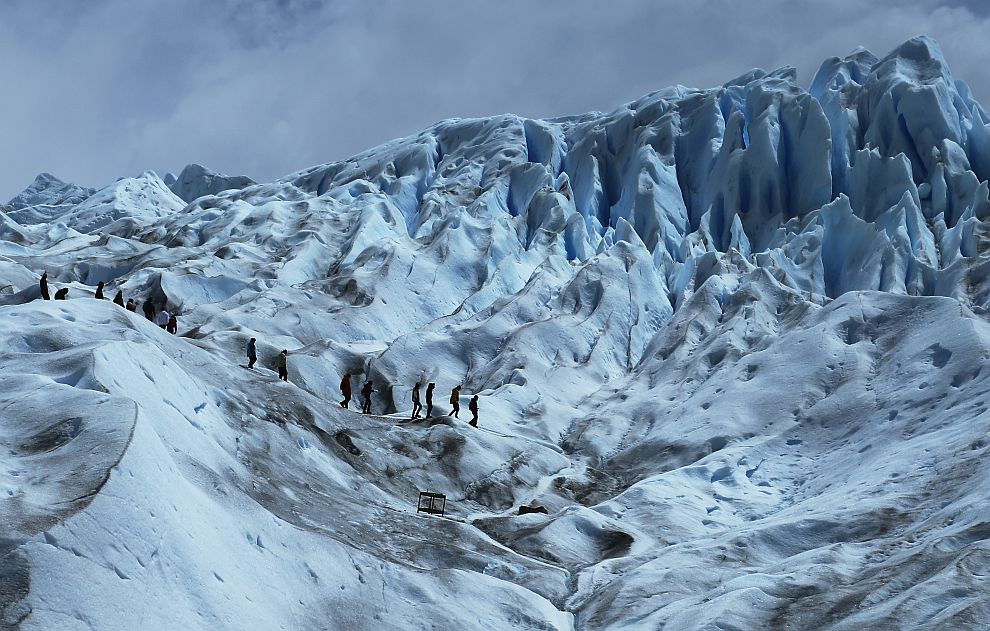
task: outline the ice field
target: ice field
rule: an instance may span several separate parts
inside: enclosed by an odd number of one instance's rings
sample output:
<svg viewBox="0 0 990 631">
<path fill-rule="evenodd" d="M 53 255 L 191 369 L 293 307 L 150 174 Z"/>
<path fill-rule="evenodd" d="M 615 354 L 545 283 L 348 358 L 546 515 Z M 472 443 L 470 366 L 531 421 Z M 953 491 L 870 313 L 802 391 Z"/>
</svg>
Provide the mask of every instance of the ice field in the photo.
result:
<svg viewBox="0 0 990 631">
<path fill-rule="evenodd" d="M 448 120 L 339 163 L 319 165 L 266 184 L 190 165 L 177 177 L 146 172 L 94 190 L 44 174 L 0 212 L 0 629 L 540 629 L 545 630 L 990 629 L 990 320 L 990 116 L 952 76 L 935 42 L 917 37 L 880 59 L 866 50 L 824 61 L 809 89 L 798 84 L 794 70 L 754 71 L 713 89 L 669 87 L 609 112 L 535 121 L 514 116 Z M 98 281 L 140 303 L 149 297 L 178 315 L 178 336 L 94 294 Z M 436 382 L 434 418 L 409 420 L 415 382 Z M 446 494 L 445 517 L 416 513 L 419 490 Z M 40 301 L 38 279 L 45 270 L 52 289 L 69 288 L 68 301 Z M 374 380 L 373 415 L 360 415 L 360 389 L 367 377 Z M 353 375 L 355 402 L 343 410 L 338 385 L 345 371 Z M 288 383 L 278 380 L 273 368 L 279 350 L 288 349 Z M 450 389 L 463 383 L 459 419 L 448 415 Z M 480 395 L 480 427 L 469 427 L 468 399 Z M 248 371 L 245 346 L 257 337 L 259 365 Z M 523 506 L 545 507 L 546 513 L 518 514 Z"/>
</svg>

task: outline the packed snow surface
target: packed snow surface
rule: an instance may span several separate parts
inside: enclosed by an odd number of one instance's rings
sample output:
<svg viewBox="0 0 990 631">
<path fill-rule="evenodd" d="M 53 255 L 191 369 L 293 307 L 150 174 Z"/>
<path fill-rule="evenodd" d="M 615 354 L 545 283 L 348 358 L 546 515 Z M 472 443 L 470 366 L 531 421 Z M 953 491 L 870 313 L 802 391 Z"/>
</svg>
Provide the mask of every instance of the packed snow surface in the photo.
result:
<svg viewBox="0 0 990 631">
<path fill-rule="evenodd" d="M 864 50 L 825 62 L 807 91 L 789 69 L 751 72 L 715 89 L 668 88 L 606 113 L 537 121 L 513 116 L 450 120 L 351 158 L 261 184 L 190 165 L 176 178 L 147 172 L 95 191 L 42 175 L 0 213 L 0 627 L 20 629 L 603 629 L 990 629 L 990 369 L 990 258 L 990 117 L 952 77 L 934 41 L 917 37 L 881 59 Z M 178 336 L 93 294 L 98 281 L 140 303 L 148 298 L 178 314 Z M 415 382 L 436 382 L 433 418 L 409 420 Z M 446 494 L 446 516 L 416 513 L 419 490 Z M 67 301 L 39 301 L 38 278 L 47 269 L 51 290 L 69 288 Z M 373 415 L 359 415 L 360 388 L 373 379 Z M 355 402 L 343 410 L 337 384 L 351 372 Z M 288 349 L 288 382 L 272 372 L 279 350 Z M 259 363 L 249 371 L 244 351 L 250 337 L 258 339 Z M 460 418 L 448 415 L 450 390 L 462 383 Z M 469 427 L 468 399 L 480 394 L 480 427 Z"/>
</svg>

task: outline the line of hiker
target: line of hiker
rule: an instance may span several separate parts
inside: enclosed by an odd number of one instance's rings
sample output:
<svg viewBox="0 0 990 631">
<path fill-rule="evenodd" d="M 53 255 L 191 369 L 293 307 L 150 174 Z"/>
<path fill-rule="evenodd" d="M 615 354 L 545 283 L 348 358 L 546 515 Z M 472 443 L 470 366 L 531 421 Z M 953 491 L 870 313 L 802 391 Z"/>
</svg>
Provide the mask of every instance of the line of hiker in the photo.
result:
<svg viewBox="0 0 990 631">
<path fill-rule="evenodd" d="M 176 334 L 178 326 L 177 316 L 167 310 L 165 302 L 161 304 L 161 309 L 157 310 L 152 300 L 149 298 L 144 301 L 142 308 L 145 317 L 169 333 Z M 120 306 L 131 312 L 137 312 L 137 305 L 132 297 L 125 302 L 122 291 L 118 290 L 112 301 L 116 305 Z M 48 278 L 47 271 L 44 271 L 39 282 L 40 296 L 45 300 L 51 300 L 52 298 L 49 292 Z M 105 285 L 104 281 L 98 281 L 94 297 L 99 300 L 106 299 L 104 292 Z M 54 293 L 54 300 L 66 300 L 68 296 L 68 288 L 61 288 Z"/>
<path fill-rule="evenodd" d="M 361 412 L 365 414 L 371 414 L 371 396 L 374 391 L 374 381 L 369 378 L 361 388 L 362 402 Z M 344 373 L 340 385 L 340 390 L 344 398 L 340 403 L 341 407 L 348 409 L 352 396 L 351 373 Z M 423 408 L 420 398 L 422 383 L 418 381 L 413 388 L 412 393 L 413 408 L 410 420 L 420 419 Z M 451 415 L 459 419 L 461 385 L 459 384 L 452 389 L 449 401 L 452 407 Z M 433 395 L 436 384 L 430 381 L 427 385 L 425 396 L 426 400 L 426 413 L 425 418 L 433 418 Z M 478 420 L 478 401 L 479 397 L 476 393 L 471 399 L 468 407 L 472 414 L 472 418 L 469 425 L 477 428 Z"/>
<path fill-rule="evenodd" d="M 171 334 L 177 334 L 177 319 L 175 314 L 169 312 L 164 302 L 158 311 L 150 297 L 142 303 L 142 311 L 146 318 Z M 372 395 L 374 388 L 373 380 L 369 378 L 364 384 L 361 390 L 362 400 L 362 413 L 371 415 Z M 423 408 L 420 398 L 422 383 L 418 381 L 413 388 L 412 397 L 413 408 L 411 420 L 419 419 Z M 283 349 L 276 358 L 275 366 L 280 380 L 288 381 L 287 349 Z M 350 373 L 345 373 L 340 384 L 340 390 L 344 397 L 340 404 L 344 409 L 348 408 L 352 394 L 350 379 Z M 459 384 L 452 389 L 449 399 L 452 417 L 459 418 L 461 385 Z M 131 312 L 137 312 L 137 306 L 133 298 L 127 299 L 125 304 L 122 290 L 118 290 L 111 302 Z M 250 338 L 247 347 L 248 368 L 253 369 L 258 359 L 256 338 Z M 426 400 L 426 418 L 433 418 L 433 395 L 436 383 L 427 383 L 425 396 Z M 478 427 L 478 403 L 479 397 L 476 393 L 471 399 L 468 407 L 473 416 L 468 425 Z M 41 297 L 45 300 L 51 300 L 47 271 L 43 271 L 39 286 Z M 99 300 L 106 299 L 104 293 L 105 285 L 104 281 L 98 281 L 94 297 Z M 66 300 L 68 295 L 68 288 L 62 288 L 54 293 L 54 300 Z"/>
</svg>

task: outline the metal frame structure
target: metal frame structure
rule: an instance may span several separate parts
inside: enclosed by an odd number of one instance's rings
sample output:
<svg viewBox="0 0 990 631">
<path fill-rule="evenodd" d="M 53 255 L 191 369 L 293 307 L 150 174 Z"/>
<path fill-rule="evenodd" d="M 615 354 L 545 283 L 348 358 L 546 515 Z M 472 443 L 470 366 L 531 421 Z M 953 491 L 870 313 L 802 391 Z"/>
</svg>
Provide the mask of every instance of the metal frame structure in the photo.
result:
<svg viewBox="0 0 990 631">
<path fill-rule="evenodd" d="M 417 513 L 424 512 L 428 514 L 444 516 L 446 498 L 445 494 L 433 492 L 420 492 L 417 509 Z"/>
</svg>

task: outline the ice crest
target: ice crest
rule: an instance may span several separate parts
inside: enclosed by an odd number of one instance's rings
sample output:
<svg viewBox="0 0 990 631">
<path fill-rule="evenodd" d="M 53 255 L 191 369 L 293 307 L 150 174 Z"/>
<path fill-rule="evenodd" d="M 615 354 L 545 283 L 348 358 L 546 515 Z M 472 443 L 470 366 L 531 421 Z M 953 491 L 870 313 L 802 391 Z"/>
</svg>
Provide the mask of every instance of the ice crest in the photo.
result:
<svg viewBox="0 0 990 631">
<path fill-rule="evenodd" d="M 188 164 L 180 173 L 177 178 L 171 174 L 166 175 L 166 185 L 181 199 L 188 203 L 207 195 L 214 195 L 223 191 L 235 189 L 242 189 L 256 183 L 246 176 L 230 176 L 215 172 L 197 164 Z"/>
</svg>

